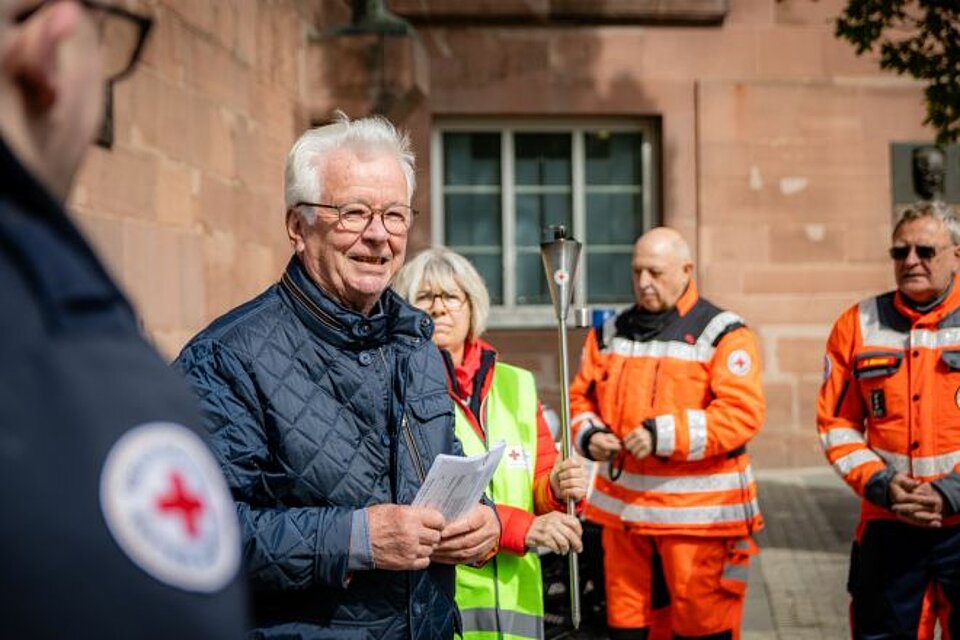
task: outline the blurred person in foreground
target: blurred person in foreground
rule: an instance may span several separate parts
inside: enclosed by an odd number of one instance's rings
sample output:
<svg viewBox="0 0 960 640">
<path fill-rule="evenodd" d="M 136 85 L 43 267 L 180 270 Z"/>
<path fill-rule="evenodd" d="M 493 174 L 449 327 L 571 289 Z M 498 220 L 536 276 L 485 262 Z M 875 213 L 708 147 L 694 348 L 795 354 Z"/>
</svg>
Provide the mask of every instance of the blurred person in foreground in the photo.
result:
<svg viewBox="0 0 960 640">
<path fill-rule="evenodd" d="M 226 485 L 209 450 L 194 430 L 201 424 L 195 397 L 140 335 L 134 311 L 63 208 L 77 170 L 101 122 L 105 81 L 114 83 L 133 69 L 152 21 L 106 3 L 87 1 L 20 2 L 0 0 L 0 373 L 0 496 L 4 505 L 0 537 L 0 617 L 4 638 L 238 638 L 246 626 L 245 590 L 239 577 L 240 553 L 238 527 Z"/>
<path fill-rule="evenodd" d="M 336 123 L 307 131 L 292 145 L 285 171 L 286 229 L 294 253 L 279 281 L 256 298 L 220 317 L 189 342 L 176 362 L 201 397 L 214 447 L 236 500 L 253 597 L 257 638 L 395 638 L 428 640 L 451 637 L 461 628 L 454 602 L 454 564 L 481 562 L 494 554 L 500 528 L 493 507 L 479 504 L 457 522 L 446 522 L 437 510 L 409 506 L 438 453 L 460 454 L 441 356 L 432 341 L 433 321 L 387 288 L 404 261 L 409 231 L 416 213 L 409 204 L 414 190 L 414 161 L 407 138 L 380 116 L 351 121 L 341 114 Z"/>
<path fill-rule="evenodd" d="M 735 640 L 739 637 L 750 557 L 759 551 L 751 536 L 763 526 L 746 445 L 761 429 L 765 412 L 757 340 L 738 315 L 720 309 L 699 296 L 692 274 L 693 266 L 689 248 L 677 231 L 663 227 L 646 232 L 635 244 L 632 264 L 635 305 L 588 334 L 579 371 L 570 390 L 574 442 L 583 454 L 602 463 L 586 507 L 587 518 L 602 526 L 608 621 L 611 639 L 684 638 Z M 660 589 L 665 586 L 670 606 L 659 609 Z"/>
<path fill-rule="evenodd" d="M 940 202 L 922 202 L 906 209 L 894 228 L 890 251 L 897 288 L 851 307 L 837 319 L 827 343 L 817 411 L 820 440 L 830 464 L 861 499 L 861 516 L 851 557 L 850 578 L 852 636 L 857 639 L 919 637 L 934 637 L 931 628 L 935 611 L 951 637 L 960 637 L 960 456 L 960 292 L 956 273 L 960 265 L 960 222 L 955 209 Z"/>
<path fill-rule="evenodd" d="M 489 295 L 478 272 L 465 257 L 442 247 L 421 252 L 400 271 L 392 287 L 415 306 L 431 315 L 435 327 L 433 340 L 444 356 L 449 392 L 455 406 L 456 433 L 468 455 L 483 453 L 499 441 L 505 442 L 506 450 L 488 488 L 488 495 L 494 500 L 501 523 L 500 552 L 483 567 L 458 566 L 456 599 L 463 617 L 465 638 L 544 638 L 544 604 L 538 548 L 561 554 L 581 550 L 581 525 L 576 517 L 565 513 L 567 498 L 578 501 L 585 495 L 586 484 L 582 464 L 573 459 L 561 461 L 538 400 L 534 378 L 530 372 L 498 361 L 497 350 L 481 339 L 489 311 Z"/>
</svg>

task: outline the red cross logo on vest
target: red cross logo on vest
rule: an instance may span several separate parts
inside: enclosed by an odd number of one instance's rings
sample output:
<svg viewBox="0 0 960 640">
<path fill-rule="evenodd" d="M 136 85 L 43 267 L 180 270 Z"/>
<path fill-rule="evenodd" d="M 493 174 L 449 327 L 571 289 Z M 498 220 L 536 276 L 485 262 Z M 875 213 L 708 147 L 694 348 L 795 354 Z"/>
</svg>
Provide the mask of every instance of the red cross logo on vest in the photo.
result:
<svg viewBox="0 0 960 640">
<path fill-rule="evenodd" d="M 175 471 L 169 475 L 171 486 L 169 492 L 157 498 L 156 505 L 157 509 L 165 513 L 171 513 L 180 517 L 189 537 L 193 538 L 199 535 L 198 521 L 204 510 L 204 504 L 197 496 L 189 492 L 185 486 L 181 475 Z"/>
<path fill-rule="evenodd" d="M 520 458 L 522 457 L 522 454 L 515 449 L 511 449 L 509 453 L 507 455 L 515 462 Z"/>
</svg>

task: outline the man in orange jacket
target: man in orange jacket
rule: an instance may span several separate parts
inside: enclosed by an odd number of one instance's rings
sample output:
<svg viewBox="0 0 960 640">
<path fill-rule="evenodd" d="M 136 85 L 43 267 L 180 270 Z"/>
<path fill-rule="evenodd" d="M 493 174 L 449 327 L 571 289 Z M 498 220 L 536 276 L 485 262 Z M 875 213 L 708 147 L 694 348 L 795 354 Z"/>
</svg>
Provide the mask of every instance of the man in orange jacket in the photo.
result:
<svg viewBox="0 0 960 640">
<path fill-rule="evenodd" d="M 660 567 L 670 600 L 668 616 L 673 638 L 738 639 L 750 556 L 758 552 L 750 534 L 763 527 L 745 445 L 760 430 L 764 415 L 759 353 L 756 339 L 737 315 L 720 309 L 698 296 L 689 248 L 677 231 L 657 227 L 636 242 L 633 260 L 633 282 L 636 305 L 588 335 L 579 371 L 570 389 L 572 424 L 576 446 L 585 457 L 603 462 L 586 508 L 587 517 L 602 526 L 610 638 L 646 640 L 662 632 L 660 617 L 652 615 L 653 585 Z"/>
<path fill-rule="evenodd" d="M 830 464 L 862 499 L 861 518 L 851 559 L 849 586 L 852 598 L 851 621 L 853 638 L 917 638 L 925 592 L 936 592 L 947 610 L 940 615 L 955 638 L 960 627 L 960 541 L 960 441 L 960 293 L 956 273 L 960 265 L 960 221 L 952 208 L 937 202 L 919 204 L 907 210 L 895 227 L 890 251 L 898 289 L 864 301 L 844 312 L 834 325 L 826 347 L 824 379 L 817 406 L 819 436 Z"/>
</svg>

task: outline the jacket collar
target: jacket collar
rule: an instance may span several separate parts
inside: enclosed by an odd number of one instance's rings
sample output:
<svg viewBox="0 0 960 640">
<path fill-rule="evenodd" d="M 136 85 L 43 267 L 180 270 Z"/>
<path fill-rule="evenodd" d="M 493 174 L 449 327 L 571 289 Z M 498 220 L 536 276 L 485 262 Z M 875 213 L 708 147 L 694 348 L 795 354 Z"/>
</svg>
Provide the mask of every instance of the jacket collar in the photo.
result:
<svg viewBox="0 0 960 640">
<path fill-rule="evenodd" d="M 953 281 L 950 285 L 950 289 L 936 305 L 924 311 L 916 309 L 905 301 L 903 296 L 898 289 L 894 296 L 894 307 L 900 314 L 909 320 L 912 327 L 920 324 L 927 326 L 935 326 L 948 314 L 960 307 L 960 275 L 954 275 Z"/>
<path fill-rule="evenodd" d="M 293 256 L 280 280 L 279 286 L 297 316 L 313 333 L 338 346 L 351 349 L 366 349 L 382 346 L 396 337 L 415 343 L 428 340 L 432 337 L 433 323 L 427 315 L 409 305 L 389 288 L 381 296 L 371 315 L 367 316 L 346 308 L 336 302 L 309 277 L 297 256 Z"/>
<path fill-rule="evenodd" d="M 682 293 L 675 306 L 678 313 L 681 317 L 685 316 L 695 305 L 699 299 L 699 295 L 695 280 L 691 278 L 685 291 Z"/>
<path fill-rule="evenodd" d="M 33 175 L 24 167 L 0 137 L 0 235 L 11 258 L 24 273 L 44 308 L 48 319 L 55 324 L 67 323 L 75 309 L 118 308 L 122 314 L 134 319 L 132 308 L 61 205 Z"/>
</svg>

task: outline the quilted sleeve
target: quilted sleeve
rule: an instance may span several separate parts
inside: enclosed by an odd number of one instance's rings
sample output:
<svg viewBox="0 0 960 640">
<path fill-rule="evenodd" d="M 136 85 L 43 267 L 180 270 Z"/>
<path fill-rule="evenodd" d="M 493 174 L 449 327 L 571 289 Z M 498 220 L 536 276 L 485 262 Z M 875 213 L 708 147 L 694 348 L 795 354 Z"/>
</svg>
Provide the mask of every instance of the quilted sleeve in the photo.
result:
<svg viewBox="0 0 960 640">
<path fill-rule="evenodd" d="M 307 507 L 291 508 L 279 506 L 271 494 L 270 475 L 283 472 L 276 469 L 268 446 L 264 416 L 257 400 L 258 392 L 254 381 L 237 355 L 222 345 L 207 340 L 189 344 L 174 363 L 198 396 L 204 412 L 204 425 L 209 435 L 208 441 L 221 467 L 236 503 L 248 576 L 254 589 L 277 590 L 303 589 L 320 585 L 346 587 L 352 517 L 353 509 L 339 507 Z"/>
</svg>

